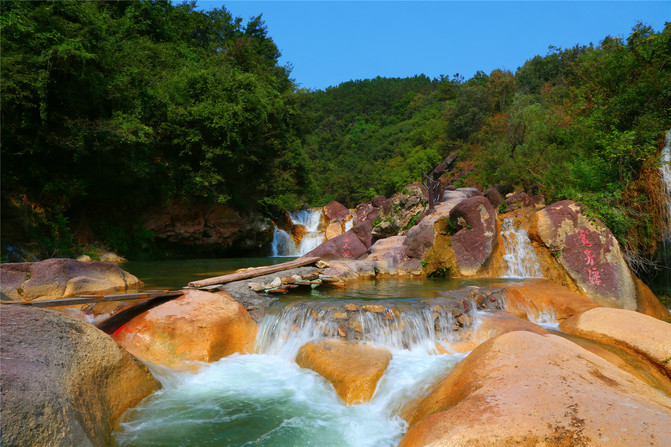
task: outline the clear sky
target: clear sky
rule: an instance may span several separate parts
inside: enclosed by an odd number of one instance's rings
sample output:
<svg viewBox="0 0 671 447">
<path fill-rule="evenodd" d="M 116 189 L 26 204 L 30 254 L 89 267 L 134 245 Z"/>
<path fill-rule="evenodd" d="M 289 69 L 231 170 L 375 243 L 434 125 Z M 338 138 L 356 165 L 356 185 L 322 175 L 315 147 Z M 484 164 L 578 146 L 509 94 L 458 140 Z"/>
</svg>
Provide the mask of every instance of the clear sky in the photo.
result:
<svg viewBox="0 0 671 447">
<path fill-rule="evenodd" d="M 261 13 L 271 36 L 282 53 L 280 63 L 293 65 L 292 77 L 304 88 L 321 89 L 350 80 L 377 77 L 404 77 L 422 74 L 434 77 L 459 73 L 467 79 L 479 70 L 489 73 L 498 68 L 514 71 L 526 61 L 536 55 L 546 55 L 550 45 L 567 48 L 580 44 L 598 43 L 606 36 L 626 37 L 638 20 L 660 31 L 671 18 L 671 0 L 647 1 L 417 1 L 230 1 L 198 0 L 198 7 L 206 10 L 223 6 L 245 21 Z"/>
</svg>

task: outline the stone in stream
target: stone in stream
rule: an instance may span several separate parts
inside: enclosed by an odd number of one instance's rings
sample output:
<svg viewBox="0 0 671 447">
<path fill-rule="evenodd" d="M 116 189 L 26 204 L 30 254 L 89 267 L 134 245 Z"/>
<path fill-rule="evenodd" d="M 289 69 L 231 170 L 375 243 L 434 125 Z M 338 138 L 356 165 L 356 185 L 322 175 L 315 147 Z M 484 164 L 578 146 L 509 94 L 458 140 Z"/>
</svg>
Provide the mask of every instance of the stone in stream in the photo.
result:
<svg viewBox="0 0 671 447">
<path fill-rule="evenodd" d="M 0 424 L 0 444 L 7 446 L 59 446 L 112 445 L 111 433 L 125 410 L 135 406 L 145 397 L 161 387 L 144 365 L 123 349 L 108 336 L 93 326 L 71 316 L 49 310 L 13 305 L 0 306 L 2 325 L 0 351 L 3 360 L 0 369 L 0 388 L 2 393 Z"/>
<path fill-rule="evenodd" d="M 252 353 L 258 327 L 246 310 L 232 296 L 225 292 L 214 293 L 195 290 L 186 290 L 183 296 L 153 308 L 135 317 L 114 332 L 113 337 L 122 346 L 142 360 L 180 370 L 197 370 L 197 362 L 213 362 L 234 353 Z"/>
<path fill-rule="evenodd" d="M 312 342 L 301 347 L 296 358 L 296 363 L 303 368 L 308 368 L 318 373 L 332 383 L 339 397 L 348 405 L 364 403 L 369 401 L 375 391 L 377 383 L 384 373 L 392 357 L 391 353 L 385 349 L 377 348 L 371 346 L 351 343 L 339 340 L 325 340 L 317 343 Z"/>
<path fill-rule="evenodd" d="M 141 288 L 144 284 L 133 275 L 110 263 L 100 262 L 83 262 L 70 259 L 55 258 L 38 262 L 14 263 L 8 263 L 0 264 L 0 292 L 3 299 L 22 301 L 65 298 L 80 295 L 95 294 L 120 293 Z"/>
<path fill-rule="evenodd" d="M 529 445 L 561 446 L 566 445 L 671 446 L 671 399 L 629 374 L 572 342 L 554 335 L 540 335 L 525 331 L 516 331 L 501 335 L 482 344 L 432 388 L 428 395 L 406 405 L 401 414 L 411 427 L 400 443 L 401 447 L 476 445 L 481 446 Z"/>
<path fill-rule="evenodd" d="M 567 288 L 546 280 L 537 279 L 523 283 L 507 285 L 502 292 L 505 297 L 505 309 L 514 314 L 530 320 L 539 320 L 544 316 L 551 316 L 554 320 L 560 321 L 579 313 L 598 307 L 598 305 L 585 296 L 571 291 Z"/>
</svg>

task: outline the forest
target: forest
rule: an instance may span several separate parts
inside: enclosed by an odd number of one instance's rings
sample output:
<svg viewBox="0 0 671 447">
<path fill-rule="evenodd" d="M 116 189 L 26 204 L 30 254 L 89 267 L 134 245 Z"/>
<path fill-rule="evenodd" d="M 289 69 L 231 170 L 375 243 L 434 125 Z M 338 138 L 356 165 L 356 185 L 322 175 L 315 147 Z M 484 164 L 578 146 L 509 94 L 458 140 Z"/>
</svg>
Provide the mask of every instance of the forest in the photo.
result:
<svg viewBox="0 0 671 447">
<path fill-rule="evenodd" d="M 572 199 L 581 202 L 595 218 L 603 220 L 631 255 L 650 256 L 659 238 L 661 200 L 655 183 L 659 152 L 671 121 L 671 22 L 659 31 L 635 23 L 628 38 L 606 36 L 599 44 L 564 49 L 551 47 L 545 55 L 532 55 L 516 72 L 496 70 L 466 79 L 460 76 L 358 79 L 319 91 L 301 90 L 291 76 L 291 67 L 278 64 L 280 54 L 260 15 L 245 23 L 224 9 L 198 10 L 195 4 L 153 0 L 133 2 L 99 1 L 1 2 L 2 244 L 36 241 L 52 254 L 68 255 L 79 250 L 74 235 L 85 219 L 98 240 L 129 257 L 138 256 L 136 248 L 152 241 L 152 233 L 143 229 L 138 214 L 147 207 L 175 202 L 224 204 L 236 209 L 253 209 L 271 218 L 286 210 L 338 200 L 350 208 L 379 194 L 390 196 L 434 167 L 450 153 L 458 152 L 461 175 L 454 184 L 485 187 L 498 183 L 512 184 L 519 190 L 538 189 L 549 201 Z"/>
</svg>

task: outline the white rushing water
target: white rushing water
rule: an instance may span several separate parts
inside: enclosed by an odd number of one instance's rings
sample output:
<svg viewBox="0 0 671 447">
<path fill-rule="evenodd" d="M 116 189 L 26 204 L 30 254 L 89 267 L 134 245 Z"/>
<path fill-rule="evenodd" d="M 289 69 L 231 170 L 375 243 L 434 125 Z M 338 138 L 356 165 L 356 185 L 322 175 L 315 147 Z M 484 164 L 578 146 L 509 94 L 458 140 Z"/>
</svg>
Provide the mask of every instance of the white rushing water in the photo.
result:
<svg viewBox="0 0 671 447">
<path fill-rule="evenodd" d="M 317 301 L 301 306 L 278 307 L 260 324 L 256 354 L 230 356 L 211 364 L 203 364 L 199 372 L 194 374 L 150 366 L 155 376 L 161 380 L 163 388 L 126 413 L 114 440 L 121 446 L 170 446 L 183 445 L 216 446 L 222 445 L 237 446 L 397 446 L 408 426 L 398 415 L 404 404 L 426 393 L 437 380 L 447 375 L 467 354 L 435 355 L 437 337 L 433 330 L 434 319 L 419 307 L 404 309 L 394 327 L 374 312 L 363 313 L 361 322 L 366 340 L 388 348 L 393 356 L 370 402 L 364 404 L 348 406 L 338 397 L 331 383 L 309 369 L 300 368 L 294 361 L 298 350 L 305 342 L 329 337 L 325 319 L 314 319 L 312 311 L 327 311 Z M 477 322 L 477 312 L 471 311 L 472 319 Z M 447 328 L 443 334 L 449 338 L 450 332 Z"/>
<path fill-rule="evenodd" d="M 299 210 L 288 213 L 294 225 L 303 225 L 305 228 L 305 232 L 298 246 L 296 244 L 290 234 L 283 230 L 275 227 L 273 240 L 271 244 L 271 256 L 275 257 L 290 256 L 302 256 L 315 248 L 324 242 L 325 236 L 324 230 L 322 227 L 322 208 L 309 208 L 307 209 Z"/>
<path fill-rule="evenodd" d="M 662 238 L 665 244 L 671 244 L 671 129 L 666 135 L 666 142 L 665 146 L 662 150 L 660 159 L 661 163 L 660 169 L 662 180 L 662 197 L 666 198 L 666 202 L 663 204 L 664 208 L 662 211 L 663 231 L 663 236 Z"/>
<path fill-rule="evenodd" d="M 505 249 L 504 260 L 506 261 L 507 269 L 503 277 L 510 278 L 538 278 L 543 277 L 538 259 L 534 249 L 530 241 L 528 233 L 522 228 L 516 228 L 513 218 L 505 218 L 502 227 L 502 235 L 504 242 Z"/>
</svg>

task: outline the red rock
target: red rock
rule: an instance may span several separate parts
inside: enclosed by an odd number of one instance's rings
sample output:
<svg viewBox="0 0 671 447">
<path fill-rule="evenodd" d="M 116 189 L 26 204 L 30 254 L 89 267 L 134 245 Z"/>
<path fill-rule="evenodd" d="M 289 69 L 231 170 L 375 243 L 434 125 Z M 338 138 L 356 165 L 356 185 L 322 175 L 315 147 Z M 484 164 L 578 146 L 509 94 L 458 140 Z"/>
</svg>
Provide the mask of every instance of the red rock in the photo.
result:
<svg viewBox="0 0 671 447">
<path fill-rule="evenodd" d="M 530 207 L 534 206 L 534 202 L 532 198 L 528 194 L 524 192 L 520 192 L 509 197 L 504 201 L 508 205 L 508 209 L 523 208 Z"/>
<path fill-rule="evenodd" d="M 382 207 L 385 201 L 386 201 L 386 197 L 382 195 L 380 195 L 375 197 L 374 197 L 371 202 L 371 205 L 374 207 L 378 208 Z"/>
<path fill-rule="evenodd" d="M 604 306 L 635 310 L 638 306 L 635 286 L 629 269 L 621 253 L 619 244 L 610 231 L 602 223 L 593 221 L 583 214 L 581 206 L 572 201 L 562 201 L 553 204 L 537 212 L 537 227 L 532 231 L 541 243 L 552 251 L 557 253 L 559 261 L 569 275 L 591 300 Z"/>
<path fill-rule="evenodd" d="M 353 230 L 350 230 L 332 239 L 326 241 L 316 248 L 305 255 L 305 257 L 319 257 L 323 259 L 357 259 L 365 254 L 367 249 Z"/>
<path fill-rule="evenodd" d="M 349 209 L 340 203 L 336 201 L 331 201 L 324 207 L 322 211 L 324 215 L 329 223 L 334 220 L 345 220 L 349 214 Z"/>
<path fill-rule="evenodd" d="M 482 196 L 477 196 L 459 202 L 450 212 L 450 220 L 462 228 L 451 238 L 452 248 L 459 264 L 460 273 L 465 276 L 475 275 L 491 256 L 496 244 L 496 214 L 490 202 Z"/>
<path fill-rule="evenodd" d="M 497 189 L 493 186 L 490 186 L 483 194 L 490 202 L 493 207 L 497 208 L 500 204 L 504 202 L 503 198 Z"/>
</svg>

